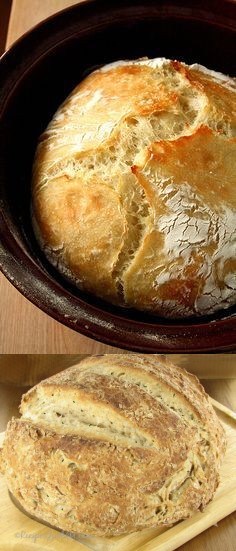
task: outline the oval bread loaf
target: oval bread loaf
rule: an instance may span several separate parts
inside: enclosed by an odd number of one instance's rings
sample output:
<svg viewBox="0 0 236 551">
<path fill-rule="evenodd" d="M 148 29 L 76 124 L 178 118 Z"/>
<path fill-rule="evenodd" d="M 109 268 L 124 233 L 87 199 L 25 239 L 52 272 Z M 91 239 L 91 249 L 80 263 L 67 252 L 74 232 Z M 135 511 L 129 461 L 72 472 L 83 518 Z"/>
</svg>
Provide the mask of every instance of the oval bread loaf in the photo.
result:
<svg viewBox="0 0 236 551">
<path fill-rule="evenodd" d="M 33 224 L 37 238 L 48 259 L 64 276 L 78 287 L 114 304 L 131 307 L 165 317 L 177 318 L 209 314 L 236 304 L 236 88 L 234 80 L 197 65 L 188 66 L 183 63 L 157 58 L 111 64 L 89 75 L 72 93 L 58 110 L 40 140 L 34 164 L 32 194 Z"/>
<path fill-rule="evenodd" d="M 190 516 L 198 510 L 202 510 L 212 498 L 219 481 L 219 468 L 225 448 L 224 432 L 204 390 L 196 378 L 159 356 L 110 354 L 105 356 L 89 357 L 78 365 L 71 368 L 42 382 L 28 392 L 21 401 L 21 419 L 14 419 L 8 424 L 1 459 L 1 468 L 5 473 L 9 489 L 24 509 L 30 514 L 59 528 L 70 532 L 108 536 L 131 532 L 158 525 L 174 523 Z"/>
</svg>

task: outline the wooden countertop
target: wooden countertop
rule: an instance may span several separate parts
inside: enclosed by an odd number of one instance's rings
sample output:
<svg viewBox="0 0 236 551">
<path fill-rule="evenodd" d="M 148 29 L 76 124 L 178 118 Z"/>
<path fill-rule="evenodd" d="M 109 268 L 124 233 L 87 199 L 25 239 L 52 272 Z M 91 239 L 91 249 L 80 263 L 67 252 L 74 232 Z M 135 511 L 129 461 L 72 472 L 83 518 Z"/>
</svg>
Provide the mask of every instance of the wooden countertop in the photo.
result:
<svg viewBox="0 0 236 551">
<path fill-rule="evenodd" d="M 0 383 L 0 432 L 5 430 L 8 421 L 12 415 L 18 415 L 18 405 L 20 401 L 22 393 L 27 390 L 30 386 L 21 386 L 26 382 L 39 380 L 38 371 L 44 377 L 56 371 L 57 371 L 56 364 L 59 370 L 80 360 L 79 355 L 73 358 L 66 356 L 61 356 L 59 365 L 54 355 L 50 362 L 50 357 L 41 355 L 37 360 L 37 369 L 35 372 L 35 361 L 32 357 L 28 358 L 28 372 L 23 370 L 24 377 L 19 380 L 19 369 L 17 381 L 17 367 L 19 367 L 18 358 L 10 355 L 0 362 L 0 380 L 4 381 L 3 368 L 8 381 L 13 380 L 15 384 Z M 179 548 L 179 551 L 223 551 L 235 551 L 236 531 L 236 513 L 233 513 L 214 526 L 204 532 L 189 542 Z M 236 410 L 236 378 L 218 379 L 203 379 L 202 382 L 207 392 L 214 398 L 226 406 Z M 191 365 L 191 357 L 185 356 L 184 361 L 181 357 L 177 358 L 179 364 Z M 26 367 L 27 358 L 23 357 L 22 362 Z M 214 355 L 216 363 L 220 358 Z"/>
</svg>

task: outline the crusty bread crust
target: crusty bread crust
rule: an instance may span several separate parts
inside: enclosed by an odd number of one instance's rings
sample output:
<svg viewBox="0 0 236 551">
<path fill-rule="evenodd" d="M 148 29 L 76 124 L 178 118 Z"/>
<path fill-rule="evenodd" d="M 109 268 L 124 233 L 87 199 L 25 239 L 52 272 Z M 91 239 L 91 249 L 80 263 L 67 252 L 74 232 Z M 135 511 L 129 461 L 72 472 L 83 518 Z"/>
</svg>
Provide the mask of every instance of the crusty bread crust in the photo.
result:
<svg viewBox="0 0 236 551">
<path fill-rule="evenodd" d="M 48 259 L 68 279 L 80 288 L 115 304 L 132 307 L 158 315 L 175 318 L 209 314 L 236 304 L 236 196 L 235 191 L 236 179 L 236 89 L 234 80 L 196 65 L 190 67 L 174 60 L 141 60 L 113 64 L 91 74 L 75 89 L 56 113 L 40 140 L 35 158 L 32 189 L 32 215 L 36 236 Z"/>
<path fill-rule="evenodd" d="M 196 378 L 161 357 L 130 354 L 126 355 L 119 354 L 88 358 L 79 364 L 42 382 L 28 392 L 22 399 L 20 419 L 14 419 L 8 424 L 1 459 L 1 468 L 5 473 L 9 489 L 27 512 L 52 525 L 71 532 L 108 536 L 130 532 L 162 524 L 170 524 L 190 516 L 197 510 L 202 510 L 212 498 L 219 481 L 219 468 L 225 448 L 225 442 L 223 430 L 204 390 Z"/>
</svg>

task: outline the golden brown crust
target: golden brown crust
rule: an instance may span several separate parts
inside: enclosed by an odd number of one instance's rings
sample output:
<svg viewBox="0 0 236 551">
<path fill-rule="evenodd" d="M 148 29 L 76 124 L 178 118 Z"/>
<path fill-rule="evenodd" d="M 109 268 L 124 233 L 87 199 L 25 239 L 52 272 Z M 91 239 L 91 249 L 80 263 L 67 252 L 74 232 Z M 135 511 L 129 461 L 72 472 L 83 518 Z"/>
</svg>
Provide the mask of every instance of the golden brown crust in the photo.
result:
<svg viewBox="0 0 236 551">
<path fill-rule="evenodd" d="M 9 489 L 25 510 L 31 514 L 64 530 L 101 535 L 116 535 L 162 524 L 169 524 L 190 516 L 197 510 L 204 508 L 211 499 L 218 484 L 220 463 L 225 449 L 223 430 L 205 393 L 198 380 L 183 370 L 174 366 L 163 357 L 128 354 L 88 357 L 79 364 L 44 381 L 32 389 L 23 397 L 21 407 L 22 417 L 9 423 L 6 433 L 2 455 L 2 469 L 5 473 Z"/>
<path fill-rule="evenodd" d="M 166 60 L 146 60 L 116 64 L 94 72 L 79 85 L 59 109 L 40 140 L 35 160 L 32 192 L 33 200 L 33 224 L 40 244 L 48 258 L 65 276 L 79 287 L 113 303 L 131 307 L 168 317 L 183 317 L 213 313 L 236 303 L 236 256 L 235 251 L 236 205 L 235 182 L 236 136 L 235 85 L 234 81 L 204 68 Z"/>
<path fill-rule="evenodd" d="M 147 235 L 134 261 L 127 270 L 124 276 L 124 287 L 127 300 L 140 308 L 144 307 L 160 314 L 160 304 L 177 302 L 181 311 L 194 312 L 195 306 L 213 303 L 218 294 L 213 284 L 214 279 L 217 283 L 217 287 L 223 289 L 227 276 L 232 275 L 232 280 L 236 280 L 236 255 L 233 250 L 236 246 L 233 238 L 228 261 L 222 264 L 222 255 L 227 256 L 234 231 L 233 217 L 228 225 L 225 211 L 230 219 L 233 190 L 235 186 L 236 139 L 217 135 L 207 126 L 201 126 L 189 136 L 183 136 L 175 140 L 161 140 L 151 145 L 142 164 L 133 167 L 132 169 L 144 191 L 149 202 L 160 215 L 159 224 Z M 186 227 L 181 241 L 180 239 L 181 227 L 188 216 L 189 204 L 179 206 L 185 193 L 195 194 L 195 207 L 192 219 Z M 163 234 L 173 223 L 174 227 L 170 229 L 164 245 Z M 162 268 L 164 262 L 166 271 L 172 277 L 163 277 Z M 191 191 L 188 185 L 190 165 L 192 170 L 191 179 Z M 146 275 L 145 280 L 140 277 L 140 265 Z M 196 235 L 192 238 L 192 227 L 195 225 Z M 161 212 L 159 203 L 161 195 L 163 199 Z M 155 267 L 153 261 L 153 253 L 149 251 L 155 250 Z M 191 237 L 195 242 L 195 247 L 191 247 Z M 219 241 L 223 245 L 219 251 Z M 220 202 L 219 199 L 219 181 L 220 183 Z M 146 289 L 151 289 L 147 295 Z M 135 291 L 139 287 L 139 294 Z M 188 158 L 188 164 L 184 161 Z"/>
</svg>

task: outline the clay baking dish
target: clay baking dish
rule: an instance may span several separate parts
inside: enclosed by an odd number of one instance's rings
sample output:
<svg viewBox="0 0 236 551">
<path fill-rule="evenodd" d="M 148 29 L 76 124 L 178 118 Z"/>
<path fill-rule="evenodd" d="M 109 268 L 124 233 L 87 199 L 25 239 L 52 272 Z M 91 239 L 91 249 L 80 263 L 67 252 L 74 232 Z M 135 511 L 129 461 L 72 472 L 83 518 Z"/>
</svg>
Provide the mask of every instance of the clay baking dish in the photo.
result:
<svg viewBox="0 0 236 551">
<path fill-rule="evenodd" d="M 190 352 L 231 350 L 236 347 L 236 308 L 220 312 L 211 317 L 185 320 L 185 322 L 169 321 L 109 305 L 76 289 L 64 280 L 48 263 L 40 251 L 34 238 L 30 218 L 30 187 L 32 163 L 38 137 L 51 118 L 57 107 L 79 81 L 94 68 L 117 59 L 132 59 L 143 56 L 156 57 L 161 56 L 183 60 L 188 63 L 198 62 L 208 67 L 233 76 L 235 68 L 236 5 L 233 1 L 170 0 L 129 0 L 125 2 L 114 0 L 91 0 L 65 10 L 48 19 L 25 35 L 2 57 L 0 65 L 0 122 L 1 126 L 0 143 L 0 263 L 3 273 L 17 289 L 33 303 L 60 322 L 88 336 L 118 347 L 149 352 Z"/>
</svg>

